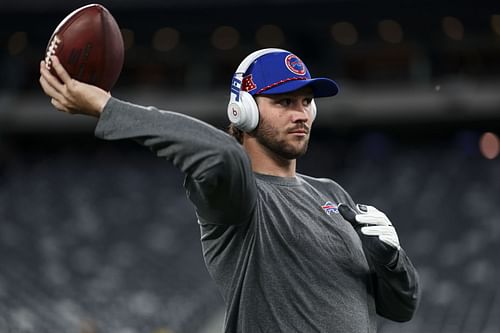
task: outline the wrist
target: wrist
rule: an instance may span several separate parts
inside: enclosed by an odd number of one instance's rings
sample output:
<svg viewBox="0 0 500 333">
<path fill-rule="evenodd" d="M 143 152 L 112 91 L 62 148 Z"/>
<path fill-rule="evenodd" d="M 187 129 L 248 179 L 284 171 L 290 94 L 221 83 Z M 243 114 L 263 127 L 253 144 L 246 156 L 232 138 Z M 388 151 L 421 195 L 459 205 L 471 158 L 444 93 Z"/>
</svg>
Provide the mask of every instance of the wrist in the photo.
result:
<svg viewBox="0 0 500 333">
<path fill-rule="evenodd" d="M 390 260 L 385 266 L 390 269 L 395 269 L 398 263 L 399 259 L 399 250 L 396 250 L 393 256 Z"/>
<path fill-rule="evenodd" d="M 111 97 L 110 92 L 100 91 L 95 101 L 95 103 L 92 108 L 92 115 L 96 117 L 100 117 L 101 114 L 104 110 Z"/>
</svg>

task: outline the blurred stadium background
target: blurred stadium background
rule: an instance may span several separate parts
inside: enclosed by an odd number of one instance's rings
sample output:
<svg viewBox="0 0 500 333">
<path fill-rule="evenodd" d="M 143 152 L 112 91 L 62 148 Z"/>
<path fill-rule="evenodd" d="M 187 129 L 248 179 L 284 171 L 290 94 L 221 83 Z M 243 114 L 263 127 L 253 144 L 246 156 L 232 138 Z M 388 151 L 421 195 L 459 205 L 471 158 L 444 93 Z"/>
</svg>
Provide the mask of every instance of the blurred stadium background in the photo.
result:
<svg viewBox="0 0 500 333">
<path fill-rule="evenodd" d="M 382 3 L 360 0 L 329 1 L 281 0 L 254 1 L 146 0 L 102 1 L 121 25 L 127 50 L 124 70 L 112 94 L 121 99 L 194 115 L 223 129 L 230 77 L 243 57 L 259 47 L 289 48 L 301 57 L 314 75 L 334 77 L 342 87 L 339 97 L 318 101 L 319 113 L 308 154 L 299 163 L 299 171 L 317 176 L 329 176 L 343 185 L 358 202 L 371 203 L 386 212 L 397 226 L 402 243 L 420 272 L 423 288 L 421 306 L 412 322 L 397 324 L 380 319 L 379 332 L 500 333 L 500 214 L 499 210 L 500 186 L 500 7 L 497 1 L 386 1 Z M 204 266 L 196 218 L 182 188 L 183 176 L 167 162 L 158 159 L 133 142 L 104 142 L 92 137 L 95 120 L 54 112 L 38 85 L 38 65 L 52 31 L 64 16 L 88 2 L 78 1 L 1 1 L 0 63 L 0 332 L 36 332 L 203 333 L 220 332 L 222 301 Z"/>
</svg>

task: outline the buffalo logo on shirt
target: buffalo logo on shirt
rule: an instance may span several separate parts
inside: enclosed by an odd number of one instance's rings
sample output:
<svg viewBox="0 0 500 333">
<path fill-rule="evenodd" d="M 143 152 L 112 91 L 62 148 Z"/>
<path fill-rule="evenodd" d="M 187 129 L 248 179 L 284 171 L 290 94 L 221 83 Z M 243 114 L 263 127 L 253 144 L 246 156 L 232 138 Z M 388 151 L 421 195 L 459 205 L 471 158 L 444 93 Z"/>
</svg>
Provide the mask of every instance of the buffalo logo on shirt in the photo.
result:
<svg viewBox="0 0 500 333">
<path fill-rule="evenodd" d="M 339 214 L 338 207 L 331 202 L 329 201 L 328 201 L 323 205 L 321 207 L 325 212 L 326 214 L 330 216 L 332 213 Z"/>
</svg>

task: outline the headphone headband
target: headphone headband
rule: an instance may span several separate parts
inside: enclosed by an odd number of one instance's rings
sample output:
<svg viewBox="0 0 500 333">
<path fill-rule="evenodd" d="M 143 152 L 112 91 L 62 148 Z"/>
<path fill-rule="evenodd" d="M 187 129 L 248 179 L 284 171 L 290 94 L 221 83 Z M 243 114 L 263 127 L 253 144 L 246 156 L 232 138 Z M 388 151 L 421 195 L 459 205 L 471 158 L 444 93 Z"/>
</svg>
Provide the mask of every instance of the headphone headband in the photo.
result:
<svg viewBox="0 0 500 333">
<path fill-rule="evenodd" d="M 262 56 L 266 54 L 272 53 L 275 52 L 286 52 L 288 51 L 282 49 L 276 48 L 264 48 L 266 49 L 261 49 L 254 52 L 247 56 L 240 64 L 235 72 L 235 75 L 241 74 L 242 76 L 246 72 L 253 62 Z"/>
<path fill-rule="evenodd" d="M 253 62 L 262 56 L 270 53 L 279 52 L 288 52 L 282 49 L 276 48 L 265 48 L 267 49 L 262 49 L 255 51 L 249 55 L 241 62 L 233 76 L 231 84 L 231 88 L 230 101 L 239 102 L 241 93 L 241 88 L 242 80 L 243 76 L 248 69 L 252 64 Z"/>
</svg>

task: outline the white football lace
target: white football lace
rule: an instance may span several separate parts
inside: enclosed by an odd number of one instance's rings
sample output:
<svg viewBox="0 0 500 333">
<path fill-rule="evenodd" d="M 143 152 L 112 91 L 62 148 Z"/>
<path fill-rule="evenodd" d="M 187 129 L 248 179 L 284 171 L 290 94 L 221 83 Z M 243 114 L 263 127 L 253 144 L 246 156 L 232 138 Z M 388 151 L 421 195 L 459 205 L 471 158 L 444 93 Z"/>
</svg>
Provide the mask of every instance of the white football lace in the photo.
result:
<svg viewBox="0 0 500 333">
<path fill-rule="evenodd" d="M 50 70 L 51 66 L 50 67 L 51 63 L 50 57 L 55 54 L 55 53 L 60 42 L 61 41 L 57 35 L 56 34 L 50 43 L 46 53 L 45 62 L 46 68 Z"/>
</svg>

